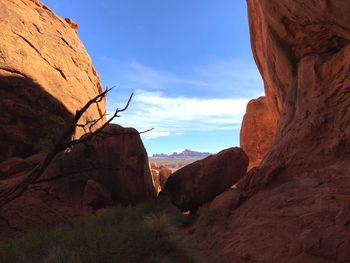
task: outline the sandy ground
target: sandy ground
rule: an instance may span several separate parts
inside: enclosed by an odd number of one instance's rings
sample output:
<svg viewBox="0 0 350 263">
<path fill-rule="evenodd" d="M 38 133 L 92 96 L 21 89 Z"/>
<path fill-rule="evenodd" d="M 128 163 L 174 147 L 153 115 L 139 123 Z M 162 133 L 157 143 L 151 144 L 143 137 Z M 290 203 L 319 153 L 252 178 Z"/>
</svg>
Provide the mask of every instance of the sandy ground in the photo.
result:
<svg viewBox="0 0 350 263">
<path fill-rule="evenodd" d="M 149 161 L 151 162 L 155 162 L 157 165 L 158 166 L 164 166 L 169 168 L 175 171 L 189 164 L 201 159 L 202 158 L 157 158 L 149 157 Z"/>
</svg>

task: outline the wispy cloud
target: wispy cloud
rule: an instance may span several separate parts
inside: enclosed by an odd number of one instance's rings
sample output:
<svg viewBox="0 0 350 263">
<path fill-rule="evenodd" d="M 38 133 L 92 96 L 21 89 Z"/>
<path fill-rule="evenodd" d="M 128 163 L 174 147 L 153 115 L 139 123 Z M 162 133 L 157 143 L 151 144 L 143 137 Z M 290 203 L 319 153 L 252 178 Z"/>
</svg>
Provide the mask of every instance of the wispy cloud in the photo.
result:
<svg viewBox="0 0 350 263">
<path fill-rule="evenodd" d="M 163 89 L 170 85 L 179 84 L 183 85 L 198 86 L 215 86 L 211 83 L 207 83 L 203 81 L 184 78 L 176 74 L 166 71 L 145 66 L 135 61 L 129 64 L 129 69 L 126 73 L 126 76 L 129 81 L 134 83 L 140 86 L 144 89 Z"/>
<path fill-rule="evenodd" d="M 245 110 L 248 99 L 210 99 L 190 98 L 178 96 L 179 97 L 167 97 L 161 92 L 154 92 L 139 90 L 135 94 L 129 109 L 123 113 L 122 118 L 116 120 L 120 125 L 134 127 L 140 131 L 152 128 L 156 129 L 146 134 L 142 137 L 150 139 L 164 136 L 177 135 L 192 131 L 213 131 L 233 129 L 239 129 Z"/>
<path fill-rule="evenodd" d="M 152 139 L 160 137 L 181 135 L 196 131 L 201 132 L 239 129 L 246 107 L 247 102 L 252 98 L 263 94 L 262 83 L 260 76 L 254 64 L 233 59 L 221 60 L 214 60 L 192 69 L 187 74 L 182 74 L 152 67 L 143 65 L 135 61 L 128 63 L 115 63 L 107 58 L 103 59 L 116 73 L 116 77 L 124 88 L 118 91 L 117 96 L 112 94 L 108 97 L 108 109 L 112 110 L 117 107 L 123 105 L 123 101 L 127 100 L 128 92 L 136 91 L 130 107 L 117 122 L 124 126 L 134 127 L 140 131 L 154 127 L 154 131 L 142 135 L 146 139 Z"/>
<path fill-rule="evenodd" d="M 221 60 L 217 59 L 207 64 L 198 67 L 194 70 L 194 74 L 196 78 L 201 79 L 207 83 L 209 83 L 226 94 L 230 94 L 230 96 L 239 96 L 250 97 L 263 94 L 263 85 L 261 77 L 258 71 L 254 62 L 245 60 L 237 59 L 229 59 Z"/>
<path fill-rule="evenodd" d="M 186 68 L 179 72 L 170 71 L 146 65 L 136 61 L 126 62 L 121 61 L 117 62 L 112 60 L 107 57 L 99 57 L 100 68 L 105 71 L 103 75 L 114 76 L 106 80 L 101 80 L 108 86 L 119 84 L 124 90 L 135 90 L 164 91 L 172 96 L 179 96 L 184 95 L 194 97 L 215 97 L 219 98 L 232 97 L 239 97 L 250 98 L 262 95 L 263 91 L 263 84 L 259 73 L 253 61 L 248 61 L 241 59 L 208 59 L 199 66 Z"/>
</svg>

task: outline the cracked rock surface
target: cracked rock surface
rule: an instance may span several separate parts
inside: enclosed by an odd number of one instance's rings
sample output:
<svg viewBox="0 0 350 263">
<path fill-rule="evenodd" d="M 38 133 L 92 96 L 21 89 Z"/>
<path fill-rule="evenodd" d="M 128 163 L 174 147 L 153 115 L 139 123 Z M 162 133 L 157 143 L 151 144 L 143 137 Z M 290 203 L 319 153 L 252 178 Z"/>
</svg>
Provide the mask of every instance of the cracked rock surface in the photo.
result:
<svg viewBox="0 0 350 263">
<path fill-rule="evenodd" d="M 94 69 L 90 58 L 75 31 L 68 22 L 58 16 L 38 1 L 0 0 L 0 108 L 1 116 L 0 141 L 2 145 L 0 152 L 0 161 L 14 156 L 25 157 L 31 155 L 42 144 L 48 144 L 55 138 L 57 133 L 69 122 L 70 117 L 90 99 L 96 96 L 101 90 L 99 78 Z M 96 119 L 105 112 L 105 102 L 103 101 L 97 105 L 93 105 L 87 112 L 83 119 Z M 81 129 L 77 134 L 78 137 L 84 133 Z"/>
</svg>

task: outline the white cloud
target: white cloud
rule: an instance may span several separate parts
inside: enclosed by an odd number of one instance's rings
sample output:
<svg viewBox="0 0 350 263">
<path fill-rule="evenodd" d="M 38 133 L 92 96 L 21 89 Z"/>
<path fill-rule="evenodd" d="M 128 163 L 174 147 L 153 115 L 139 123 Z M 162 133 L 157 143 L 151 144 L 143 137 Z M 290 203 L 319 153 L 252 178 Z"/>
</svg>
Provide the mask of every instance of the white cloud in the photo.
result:
<svg viewBox="0 0 350 263">
<path fill-rule="evenodd" d="M 219 98 L 207 99 L 180 97 L 167 97 L 161 92 L 154 92 L 139 90 L 135 94 L 128 110 L 122 114 L 122 118 L 119 118 L 115 121 L 124 126 L 134 127 L 140 131 L 154 128 L 154 130 L 143 135 L 144 138 L 149 139 L 155 138 L 163 136 L 178 135 L 191 131 L 212 131 L 232 129 L 239 129 L 241 121 L 246 109 L 246 105 L 249 99 L 223 99 Z"/>
<path fill-rule="evenodd" d="M 173 71 L 157 68 L 134 61 L 129 62 L 121 61 L 116 61 L 107 57 L 102 56 L 98 58 L 99 63 L 104 70 L 105 75 L 110 76 L 105 85 L 110 86 L 118 85 L 121 89 L 128 90 L 132 90 L 165 91 L 172 94 L 184 94 L 187 96 L 204 97 L 241 97 L 250 98 L 257 97 L 263 94 L 263 83 L 254 61 L 234 58 L 221 59 L 213 58 L 207 59 L 199 65 L 195 67 L 188 66 L 178 71 Z"/>
<path fill-rule="evenodd" d="M 116 122 L 124 126 L 134 127 L 140 131 L 154 128 L 154 130 L 141 136 L 146 139 L 150 139 L 167 136 L 180 136 L 188 132 L 228 130 L 239 129 L 246 109 L 247 102 L 252 98 L 263 95 L 262 81 L 254 63 L 250 61 L 231 59 L 222 60 L 216 59 L 210 59 L 200 66 L 180 72 L 174 72 L 143 65 L 135 61 L 128 63 L 118 62 L 101 57 L 111 71 L 111 75 L 115 76 L 121 88 L 115 93 L 108 96 L 108 106 L 110 110 L 123 106 L 127 98 L 127 92 L 136 90 L 134 97 L 128 110 L 122 114 L 122 118 L 118 118 Z"/>
<path fill-rule="evenodd" d="M 187 79 L 170 72 L 145 66 L 135 61 L 131 63 L 130 62 L 128 71 L 126 72 L 126 76 L 129 81 L 136 84 L 140 86 L 144 89 L 164 89 L 167 85 L 171 84 L 172 85 L 176 84 L 196 86 L 212 86 L 214 85 L 199 80 L 195 80 Z"/>
<path fill-rule="evenodd" d="M 164 131 L 152 130 L 152 131 L 142 134 L 143 137 L 148 139 L 152 139 L 162 137 L 170 136 L 172 134 L 168 131 Z"/>
</svg>

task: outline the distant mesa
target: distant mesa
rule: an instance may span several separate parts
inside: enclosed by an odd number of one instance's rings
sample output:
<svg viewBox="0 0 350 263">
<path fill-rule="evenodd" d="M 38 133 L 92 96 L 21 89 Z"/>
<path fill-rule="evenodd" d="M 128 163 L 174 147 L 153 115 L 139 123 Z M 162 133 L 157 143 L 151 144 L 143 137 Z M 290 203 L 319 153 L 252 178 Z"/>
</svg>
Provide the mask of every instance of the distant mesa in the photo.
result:
<svg viewBox="0 0 350 263">
<path fill-rule="evenodd" d="M 155 158 L 204 158 L 209 156 L 212 155 L 211 153 L 207 152 L 202 152 L 194 151 L 187 149 L 179 153 L 175 152 L 169 155 L 167 154 L 162 153 L 160 154 L 153 154 L 152 157 Z"/>
</svg>

